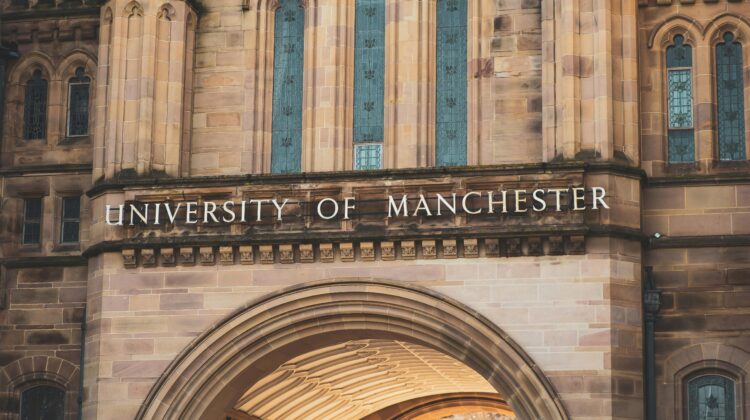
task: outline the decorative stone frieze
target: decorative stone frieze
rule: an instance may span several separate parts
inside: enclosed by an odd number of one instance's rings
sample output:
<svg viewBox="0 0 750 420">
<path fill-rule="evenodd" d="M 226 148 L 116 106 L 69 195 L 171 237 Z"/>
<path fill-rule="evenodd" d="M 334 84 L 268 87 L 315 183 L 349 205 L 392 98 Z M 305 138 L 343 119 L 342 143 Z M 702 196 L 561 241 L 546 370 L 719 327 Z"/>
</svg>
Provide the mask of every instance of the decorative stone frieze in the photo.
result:
<svg viewBox="0 0 750 420">
<path fill-rule="evenodd" d="M 219 263 L 223 265 L 229 265 L 234 263 L 234 252 L 233 247 L 229 246 L 224 246 L 219 248 Z"/>
<path fill-rule="evenodd" d="M 259 262 L 263 264 L 273 264 L 277 262 L 284 264 L 305 263 L 328 263 L 336 261 L 335 247 L 339 247 L 339 261 L 344 262 L 363 262 L 425 259 L 490 258 L 528 256 L 579 255 L 585 253 L 585 235 L 564 236 L 537 236 L 525 238 L 508 238 L 503 240 L 505 245 L 501 254 L 500 240 L 491 238 L 487 239 L 468 238 L 464 239 L 421 240 L 418 253 L 416 240 L 407 240 L 398 242 L 388 241 L 377 242 L 373 241 L 343 243 L 262 245 L 258 246 Z M 154 247 L 137 250 L 129 248 L 121 250 L 125 268 L 162 266 L 169 267 L 178 265 L 189 266 L 196 264 L 195 247 L 184 247 L 179 249 L 179 254 L 175 254 L 175 249 Z M 226 246 L 203 246 L 198 248 L 197 262 L 201 265 L 229 265 L 238 263 L 244 265 L 254 264 L 255 249 L 254 245 Z"/>
<path fill-rule="evenodd" d="M 261 264 L 273 264 L 275 261 L 273 246 L 267 245 L 262 245 L 259 249 L 260 260 Z"/>
<path fill-rule="evenodd" d="M 437 251 L 436 242 L 433 240 L 423 240 L 422 243 L 422 257 L 425 259 L 433 259 L 437 258 Z"/>
<path fill-rule="evenodd" d="M 283 264 L 290 264 L 294 263 L 294 252 L 293 245 L 286 244 L 288 245 L 279 245 L 279 261 Z"/>
<path fill-rule="evenodd" d="M 315 261 L 314 248 L 312 244 L 303 244 L 299 246 L 300 262 L 305 263 L 312 263 Z"/>
<path fill-rule="evenodd" d="M 195 258 L 194 249 L 191 247 L 180 248 L 180 253 L 179 260 L 181 265 L 191 265 L 195 264 Z"/>
<path fill-rule="evenodd" d="M 252 246 L 239 246 L 239 254 L 240 264 L 247 265 L 254 264 L 254 254 Z"/>
<path fill-rule="evenodd" d="M 201 247 L 199 251 L 199 261 L 201 265 L 213 265 L 215 261 L 214 255 L 214 251 L 212 247 Z"/>
<path fill-rule="evenodd" d="M 176 256 L 173 248 L 160 248 L 160 260 L 161 266 L 168 267 L 176 265 Z"/>
<path fill-rule="evenodd" d="M 154 249 L 141 249 L 141 263 L 143 267 L 152 267 L 156 266 L 156 257 Z"/>
<path fill-rule="evenodd" d="M 450 259 L 457 258 L 457 244 L 456 240 L 442 240 L 442 254 L 443 258 Z"/>
</svg>

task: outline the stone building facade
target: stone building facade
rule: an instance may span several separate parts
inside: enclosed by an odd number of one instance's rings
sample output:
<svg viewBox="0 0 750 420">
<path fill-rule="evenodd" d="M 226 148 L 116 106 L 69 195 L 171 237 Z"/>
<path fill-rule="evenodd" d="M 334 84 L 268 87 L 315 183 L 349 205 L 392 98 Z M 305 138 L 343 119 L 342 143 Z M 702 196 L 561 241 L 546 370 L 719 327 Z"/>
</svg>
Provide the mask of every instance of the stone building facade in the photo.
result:
<svg viewBox="0 0 750 420">
<path fill-rule="evenodd" d="M 750 2 L 746 0 L 165 0 L 7 0 L 0 4 L 0 394 L 1 418 L 171 419 L 508 418 L 531 419 L 743 419 L 750 415 L 750 107 Z"/>
</svg>

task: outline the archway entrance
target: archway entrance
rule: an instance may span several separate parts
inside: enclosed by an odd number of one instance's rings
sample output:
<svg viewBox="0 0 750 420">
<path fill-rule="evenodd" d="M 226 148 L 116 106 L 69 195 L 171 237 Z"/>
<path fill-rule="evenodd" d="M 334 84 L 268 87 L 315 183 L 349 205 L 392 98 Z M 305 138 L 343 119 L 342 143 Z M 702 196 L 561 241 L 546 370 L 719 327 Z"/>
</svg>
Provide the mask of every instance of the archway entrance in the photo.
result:
<svg viewBox="0 0 750 420">
<path fill-rule="evenodd" d="M 223 419 L 227 417 L 248 418 L 308 418 L 314 412 L 317 418 L 362 418 L 405 403 L 458 393 L 495 396 L 498 408 L 510 409 L 520 418 L 566 419 L 566 414 L 552 387 L 527 354 L 503 332 L 480 315 L 459 303 L 425 289 L 376 280 L 352 280 L 314 283 L 285 290 L 264 298 L 236 312 L 197 339 L 174 361 L 152 389 L 137 417 L 142 419 L 191 418 Z"/>
</svg>

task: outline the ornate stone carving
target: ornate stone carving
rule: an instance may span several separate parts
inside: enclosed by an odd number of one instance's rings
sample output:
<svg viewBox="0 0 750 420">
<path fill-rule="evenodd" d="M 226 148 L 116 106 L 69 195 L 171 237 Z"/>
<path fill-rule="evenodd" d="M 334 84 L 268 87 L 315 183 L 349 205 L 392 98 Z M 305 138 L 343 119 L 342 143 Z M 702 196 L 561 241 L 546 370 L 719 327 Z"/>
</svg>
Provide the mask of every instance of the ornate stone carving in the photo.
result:
<svg viewBox="0 0 750 420">
<path fill-rule="evenodd" d="M 154 249 L 142 249 L 140 253 L 141 255 L 141 262 L 143 267 L 156 267 L 156 257 Z"/>
<path fill-rule="evenodd" d="M 544 254 L 542 241 L 541 238 L 527 238 L 528 254 L 530 256 L 540 256 Z"/>
<path fill-rule="evenodd" d="M 333 244 L 320 244 L 320 261 L 326 263 L 334 262 L 334 253 Z"/>
<path fill-rule="evenodd" d="M 521 239 L 517 238 L 511 238 L 506 241 L 506 248 L 507 256 L 509 257 L 522 256 L 522 248 Z"/>
<path fill-rule="evenodd" d="M 342 243 L 340 246 L 340 255 L 341 261 L 346 262 L 353 262 L 355 259 L 354 248 L 352 243 Z"/>
<path fill-rule="evenodd" d="M 259 248 L 259 252 L 260 260 L 261 264 L 273 264 L 275 261 L 274 255 L 273 246 L 269 245 L 261 245 Z"/>
<path fill-rule="evenodd" d="M 435 259 L 437 256 L 437 252 L 436 241 L 432 240 L 425 240 L 421 242 L 422 246 L 422 254 L 423 258 L 428 259 Z"/>
<path fill-rule="evenodd" d="M 293 245 L 288 244 L 286 245 L 279 245 L 279 259 L 282 264 L 290 264 L 294 263 L 294 254 Z"/>
<path fill-rule="evenodd" d="M 453 259 L 457 258 L 458 253 L 457 244 L 456 240 L 442 240 L 442 257 L 448 259 Z"/>
<path fill-rule="evenodd" d="M 402 259 L 407 260 L 412 260 L 416 259 L 416 249 L 414 241 L 401 241 L 401 255 Z"/>
<path fill-rule="evenodd" d="M 214 265 L 214 252 L 213 247 L 201 247 L 199 251 L 199 261 L 201 265 Z"/>
<path fill-rule="evenodd" d="M 124 267 L 129 268 L 135 268 L 137 265 L 136 258 L 136 254 L 134 249 L 123 249 L 122 251 L 122 255 Z"/>
<path fill-rule="evenodd" d="M 574 236 L 570 236 L 568 242 L 568 254 L 573 255 L 581 255 L 585 254 L 585 237 L 581 235 L 576 235 Z"/>
<path fill-rule="evenodd" d="M 477 239 L 466 239 L 463 241 L 464 245 L 464 258 L 477 258 L 479 255 L 479 248 Z"/>
<path fill-rule="evenodd" d="M 549 255 L 562 255 L 565 253 L 563 237 L 561 236 L 552 236 L 548 238 L 549 246 Z"/>
<path fill-rule="evenodd" d="M 234 263 L 234 254 L 233 247 L 229 246 L 224 247 L 219 247 L 219 260 L 220 264 L 227 265 Z"/>
<path fill-rule="evenodd" d="M 161 265 L 165 267 L 170 267 L 176 265 L 176 256 L 173 248 L 161 248 L 160 251 L 160 255 Z"/>
<path fill-rule="evenodd" d="M 181 265 L 191 265 L 195 264 L 195 258 L 194 249 L 191 247 L 186 247 L 180 249 L 179 261 Z"/>
<path fill-rule="evenodd" d="M 240 264 L 247 265 L 254 264 L 254 255 L 252 246 L 239 246 L 239 256 Z"/>
<path fill-rule="evenodd" d="M 299 246 L 300 262 L 305 263 L 314 263 L 314 249 L 312 244 L 302 244 Z"/>
<path fill-rule="evenodd" d="M 373 242 L 364 242 L 360 244 L 360 257 L 362 261 L 375 261 L 375 250 Z"/>
<path fill-rule="evenodd" d="M 395 243 L 388 241 L 384 242 L 381 242 L 380 246 L 381 252 L 381 259 L 384 261 L 390 261 L 395 260 L 396 256 L 394 244 Z"/>
<path fill-rule="evenodd" d="M 485 239 L 484 243 L 485 245 L 485 255 L 488 257 L 500 257 L 500 241 L 497 239 Z M 464 242 L 466 243 L 466 239 Z"/>
</svg>

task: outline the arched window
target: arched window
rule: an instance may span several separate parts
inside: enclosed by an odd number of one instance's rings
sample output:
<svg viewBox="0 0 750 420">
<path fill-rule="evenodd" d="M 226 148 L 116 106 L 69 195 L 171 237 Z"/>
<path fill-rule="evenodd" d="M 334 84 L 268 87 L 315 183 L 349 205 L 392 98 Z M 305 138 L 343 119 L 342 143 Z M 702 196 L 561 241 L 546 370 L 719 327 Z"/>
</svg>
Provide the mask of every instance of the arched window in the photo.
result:
<svg viewBox="0 0 750 420">
<path fill-rule="evenodd" d="M 24 108 L 24 139 L 42 139 L 46 138 L 47 109 L 47 95 L 48 85 L 47 81 L 43 78 L 41 70 L 36 70 L 33 74 L 32 78 L 27 82 L 26 86 Z"/>
<path fill-rule="evenodd" d="M 67 135 L 71 137 L 76 136 L 84 136 L 88 134 L 89 124 L 89 108 L 90 86 L 90 78 L 85 75 L 85 70 L 82 66 L 76 69 L 75 76 L 69 80 L 68 93 Z"/>
<path fill-rule="evenodd" d="M 354 125 L 353 129 L 354 155 L 354 169 L 365 170 L 382 168 L 382 146 L 384 135 L 384 98 L 385 56 L 385 0 L 356 0 L 355 24 L 354 93 Z"/>
<path fill-rule="evenodd" d="M 735 41 L 733 33 L 728 32 L 723 35 L 724 42 L 719 43 L 716 48 L 717 113 L 719 148 L 719 160 L 745 160 L 744 84 L 742 70 L 742 49 L 741 44 Z"/>
<path fill-rule="evenodd" d="M 35 386 L 35 387 L 27 389 L 21 393 L 20 416 L 20 420 L 64 420 L 64 405 L 65 393 L 62 389 L 51 386 Z"/>
<path fill-rule="evenodd" d="M 725 376 L 714 374 L 696 376 L 687 382 L 687 404 L 688 420 L 735 420 L 735 384 L 733 380 Z"/>
<path fill-rule="evenodd" d="M 674 44 L 666 49 L 667 75 L 668 105 L 668 162 L 673 163 L 693 162 L 695 158 L 695 149 L 693 119 L 692 76 L 692 47 L 684 43 L 683 35 L 676 35 L 674 39 Z"/>
<path fill-rule="evenodd" d="M 273 97 L 271 170 L 275 173 L 299 172 L 301 168 L 302 118 L 303 73 L 304 55 L 304 11 L 298 0 L 282 0 L 275 14 L 274 43 L 274 64 Z"/>
<path fill-rule="evenodd" d="M 467 164 L 467 21 L 467 0 L 437 0 L 436 48 L 436 162 L 438 166 L 458 166 Z"/>
</svg>

